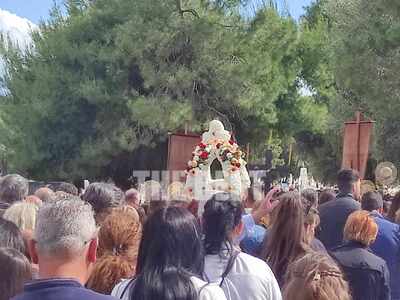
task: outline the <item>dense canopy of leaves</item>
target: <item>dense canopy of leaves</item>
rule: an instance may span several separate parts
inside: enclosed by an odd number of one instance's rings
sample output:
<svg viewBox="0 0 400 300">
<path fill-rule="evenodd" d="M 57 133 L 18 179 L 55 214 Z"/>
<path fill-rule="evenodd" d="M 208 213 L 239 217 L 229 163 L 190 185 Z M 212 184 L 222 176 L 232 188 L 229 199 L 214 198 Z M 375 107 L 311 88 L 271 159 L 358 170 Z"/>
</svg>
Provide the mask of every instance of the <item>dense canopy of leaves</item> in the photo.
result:
<svg viewBox="0 0 400 300">
<path fill-rule="evenodd" d="M 375 136 L 376 148 L 373 154 L 377 160 L 389 160 L 400 165 L 400 124 L 398 120 L 400 109 L 400 2 L 395 0 L 377 0 L 373 1 L 363 0 L 326 0 L 321 7 L 329 19 L 331 28 L 329 33 L 330 45 L 333 54 L 332 63 L 339 98 L 332 99 L 331 108 L 332 114 L 336 116 L 336 124 L 354 114 L 354 110 L 360 110 L 367 116 L 376 121 L 376 129 Z"/>
<path fill-rule="evenodd" d="M 1 98 L 2 121 L 0 143 L 5 146 L 4 155 L 10 164 L 10 169 L 38 179 L 116 178 L 120 176 L 128 177 L 131 170 L 139 168 L 165 169 L 165 143 L 169 132 L 181 130 L 189 123 L 193 130 L 200 132 L 204 124 L 212 118 L 218 118 L 235 133 L 240 143 L 250 143 L 254 160 L 260 158 L 268 147 L 275 149 L 276 156 L 297 136 L 312 134 L 322 135 L 325 131 L 329 88 L 324 86 L 330 79 L 320 60 L 313 64 L 315 53 L 324 42 L 322 38 L 315 42 L 313 29 L 300 25 L 289 17 L 279 15 L 272 6 L 263 6 L 252 19 L 239 14 L 241 1 L 173 0 L 99 0 L 95 1 L 69 0 L 67 16 L 63 16 L 58 9 L 54 9 L 51 20 L 40 25 L 40 32 L 34 33 L 34 45 L 30 51 L 22 52 L 10 47 L 3 49 L 8 71 L 3 80 L 8 89 L 7 96 Z M 311 92 L 300 92 L 307 87 Z"/>
</svg>

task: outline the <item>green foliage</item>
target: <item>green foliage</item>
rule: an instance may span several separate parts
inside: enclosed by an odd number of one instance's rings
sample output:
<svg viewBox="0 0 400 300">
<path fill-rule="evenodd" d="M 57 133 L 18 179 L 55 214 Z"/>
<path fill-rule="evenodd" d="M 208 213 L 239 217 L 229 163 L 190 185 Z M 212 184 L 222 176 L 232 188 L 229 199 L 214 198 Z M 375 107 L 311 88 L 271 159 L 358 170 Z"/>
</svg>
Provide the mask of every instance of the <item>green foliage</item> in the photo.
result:
<svg viewBox="0 0 400 300">
<path fill-rule="evenodd" d="M 324 8 L 331 21 L 330 45 L 334 54 L 333 58 L 334 72 L 337 86 L 340 96 L 337 100 L 333 112 L 338 118 L 338 122 L 354 114 L 357 108 L 376 121 L 376 135 L 377 151 L 373 154 L 379 159 L 390 160 L 398 164 L 400 163 L 400 154 L 398 150 L 400 146 L 398 114 L 400 110 L 400 2 L 395 0 L 378 0 L 374 1 L 362 0 L 351 1 L 343 0 L 338 1 L 328 0 Z"/>
<path fill-rule="evenodd" d="M 24 53 L 12 48 L 3 49 L 9 71 L 4 79 L 10 93 L 1 100 L 5 132 L 0 141 L 5 146 L 12 169 L 38 179 L 64 179 L 116 177 L 122 168 L 125 175 L 137 165 L 120 163 L 127 157 L 138 156 L 160 147 L 171 131 L 181 130 L 188 121 L 198 131 L 207 120 L 218 118 L 234 131 L 242 144 L 250 143 L 256 154 L 255 159 L 262 157 L 267 145 L 274 150 L 276 164 L 283 163 L 280 155 L 289 142 L 299 133 L 324 134 L 326 127 L 328 90 L 322 88 L 330 79 L 318 48 L 324 41 L 324 35 L 316 43 L 314 35 L 322 35 L 323 25 L 312 30 L 298 25 L 289 17 L 280 16 L 272 7 L 266 7 L 258 12 L 254 19 L 248 21 L 237 13 L 241 1 L 167 0 L 99 0 L 95 1 L 71 0 L 68 4 L 68 17 L 63 17 L 57 9 L 53 10 L 51 19 L 40 26 L 40 33 L 34 34 L 34 49 Z M 299 94 L 303 81 L 316 92 L 309 97 Z M 315 55 L 317 61 L 311 64 Z M 165 157 L 166 153 L 156 154 Z"/>
</svg>

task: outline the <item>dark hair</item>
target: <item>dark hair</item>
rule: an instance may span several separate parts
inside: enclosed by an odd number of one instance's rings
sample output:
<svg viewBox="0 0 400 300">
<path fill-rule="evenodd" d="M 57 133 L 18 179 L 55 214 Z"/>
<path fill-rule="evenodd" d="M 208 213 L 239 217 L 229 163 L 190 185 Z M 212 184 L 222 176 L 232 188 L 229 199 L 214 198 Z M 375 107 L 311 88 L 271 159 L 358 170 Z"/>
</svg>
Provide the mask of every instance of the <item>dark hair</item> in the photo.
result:
<svg viewBox="0 0 400 300">
<path fill-rule="evenodd" d="M 6 203 L 11 204 L 18 201 L 22 201 L 28 194 L 29 186 L 28 181 L 23 177 L 17 174 L 11 174 L 4 177 L 0 180 L 0 201 Z"/>
<path fill-rule="evenodd" d="M 225 245 L 230 250 L 232 245 L 231 234 L 234 228 L 240 223 L 243 212 L 243 207 L 239 197 L 237 195 L 228 193 L 217 193 L 210 198 L 206 203 L 204 208 L 203 219 L 204 245 L 206 254 L 219 254 Z"/>
<path fill-rule="evenodd" d="M 145 224 L 142 238 L 139 250 L 138 261 L 136 270 L 138 275 L 134 285 L 131 289 L 130 294 L 130 299 L 141 300 L 151 300 L 155 299 L 170 300 L 194 300 L 198 299 L 198 294 L 190 279 L 191 275 L 201 278 L 204 270 L 204 254 L 199 225 L 196 219 L 190 212 L 185 209 L 177 207 L 167 207 L 154 212 L 148 219 Z"/>
<path fill-rule="evenodd" d="M 389 212 L 387 218 L 392 222 L 396 222 L 396 213 L 400 208 L 400 192 L 398 192 L 393 198 L 391 204 Z"/>
<path fill-rule="evenodd" d="M 32 272 L 30 263 L 26 257 L 20 252 L 15 249 L 11 248 L 0 248 L 0 266 L 1 264 L 0 273 L 0 300 L 8 300 L 15 296 L 23 291 L 24 283 L 32 279 Z"/>
<path fill-rule="evenodd" d="M 76 186 L 72 184 L 67 182 L 63 182 L 57 187 L 56 192 L 59 191 L 63 192 L 76 196 L 78 196 L 79 192 L 77 187 Z"/>
<path fill-rule="evenodd" d="M 82 197 L 82 199 L 92 205 L 94 211 L 96 215 L 104 212 L 111 208 L 116 207 L 122 204 L 124 200 L 124 195 L 122 191 L 118 188 L 112 184 L 104 183 L 100 182 L 96 182 L 89 185 Z"/>
<path fill-rule="evenodd" d="M 315 207 L 318 205 L 318 194 L 315 190 L 311 189 L 305 189 L 301 192 L 301 196 L 303 201 L 306 206 Z"/>
<path fill-rule="evenodd" d="M 352 191 L 352 187 L 355 182 L 357 182 L 360 178 L 359 174 L 356 170 L 348 169 L 344 169 L 340 171 L 339 172 L 337 176 L 337 184 L 340 192 L 344 193 L 348 193 Z"/>
<path fill-rule="evenodd" d="M 361 206 L 363 210 L 370 211 L 370 212 L 376 210 L 383 208 L 383 200 L 381 195 L 377 192 L 370 191 L 370 192 L 365 193 L 362 197 Z"/>
<path fill-rule="evenodd" d="M 328 189 L 324 190 L 319 194 L 319 205 L 321 205 L 330 201 L 335 200 L 336 196 L 334 190 Z"/>
<path fill-rule="evenodd" d="M 307 252 L 308 248 L 306 245 L 305 240 L 306 239 L 304 225 L 305 225 L 304 208 L 302 200 L 298 192 L 289 192 L 282 195 L 278 198 L 279 202 L 272 215 L 272 225 L 270 229 L 269 234 L 265 237 L 260 256 L 263 260 L 267 261 L 275 275 L 280 285 L 283 286 L 284 282 L 284 277 L 288 266 Z"/>
<path fill-rule="evenodd" d="M 0 218 L 0 247 L 12 248 L 22 253 L 25 253 L 25 245 L 21 231 L 19 229 L 14 223 L 4 219 Z"/>
</svg>

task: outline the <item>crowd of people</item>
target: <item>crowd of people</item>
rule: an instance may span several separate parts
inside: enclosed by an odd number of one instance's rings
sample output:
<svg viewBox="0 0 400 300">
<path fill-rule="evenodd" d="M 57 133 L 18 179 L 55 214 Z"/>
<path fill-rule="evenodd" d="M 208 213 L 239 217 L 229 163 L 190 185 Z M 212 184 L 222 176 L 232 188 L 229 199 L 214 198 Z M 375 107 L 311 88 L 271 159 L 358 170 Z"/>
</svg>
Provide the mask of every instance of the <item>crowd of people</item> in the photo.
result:
<svg viewBox="0 0 400 300">
<path fill-rule="evenodd" d="M 28 181 L 19 175 L 8 175 L 0 179 L 0 300 L 72 299 L 105 300 L 109 299 L 140 300 L 373 300 L 400 299 L 400 285 L 396 284 L 400 277 L 400 228 L 396 221 L 400 213 L 400 194 L 393 198 L 390 211 L 385 211 L 382 195 L 378 191 L 361 194 L 359 174 L 352 170 L 341 170 L 337 176 L 338 195 L 329 189 L 320 193 L 310 190 L 284 192 L 277 186 L 264 195 L 256 186 L 241 195 L 217 191 L 203 204 L 189 197 L 182 183 L 174 182 L 165 189 L 156 181 L 148 181 L 140 191 L 133 189 L 124 192 L 113 184 L 97 182 L 91 184 L 80 194 L 74 185 L 62 184 L 55 190 L 43 186 L 30 195 Z"/>
</svg>

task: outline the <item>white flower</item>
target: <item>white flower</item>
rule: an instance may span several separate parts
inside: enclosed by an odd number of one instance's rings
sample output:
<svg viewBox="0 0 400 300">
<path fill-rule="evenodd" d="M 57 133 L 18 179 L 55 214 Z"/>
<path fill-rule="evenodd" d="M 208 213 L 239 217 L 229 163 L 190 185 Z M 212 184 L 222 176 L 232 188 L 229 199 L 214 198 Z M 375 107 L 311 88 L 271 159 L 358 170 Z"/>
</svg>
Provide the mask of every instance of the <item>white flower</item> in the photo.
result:
<svg viewBox="0 0 400 300">
<path fill-rule="evenodd" d="M 229 152 L 226 156 L 228 160 L 229 159 L 233 158 L 233 155 L 230 153 Z"/>
<path fill-rule="evenodd" d="M 200 160 L 199 156 L 195 155 L 193 159 L 193 160 L 198 161 Z"/>
</svg>

